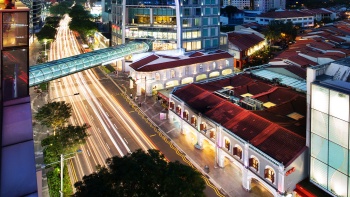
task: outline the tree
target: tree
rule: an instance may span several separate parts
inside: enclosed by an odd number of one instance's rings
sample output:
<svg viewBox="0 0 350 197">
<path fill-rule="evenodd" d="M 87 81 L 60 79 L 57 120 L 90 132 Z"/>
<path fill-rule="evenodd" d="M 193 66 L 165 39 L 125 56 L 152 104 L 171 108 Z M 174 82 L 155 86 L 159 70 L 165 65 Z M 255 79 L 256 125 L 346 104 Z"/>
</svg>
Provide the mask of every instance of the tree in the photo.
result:
<svg viewBox="0 0 350 197">
<path fill-rule="evenodd" d="M 69 9 L 72 4 L 72 2 L 64 1 L 63 2 L 54 4 L 54 5 L 49 8 L 50 13 L 53 15 L 61 15 L 61 16 L 68 13 L 69 11 Z"/>
<path fill-rule="evenodd" d="M 271 21 L 264 32 L 262 33 L 264 34 L 266 39 L 270 42 L 270 45 L 274 45 L 274 44 L 281 36 L 281 30 L 284 24 L 282 21 Z"/>
<path fill-rule="evenodd" d="M 184 165 L 177 161 L 168 163 L 163 155 L 157 150 L 151 149 L 146 153 L 139 149 L 131 154 L 123 157 L 113 157 L 106 160 L 107 167 L 100 167 L 97 172 L 87 176 L 84 176 L 82 181 L 75 183 L 75 186 L 77 190 L 73 196 L 77 197 L 84 196 L 154 196 L 204 196 L 205 183 L 199 172 L 188 166 Z"/>
<path fill-rule="evenodd" d="M 78 32 L 83 38 L 87 38 L 88 36 L 92 35 L 97 31 L 97 27 L 95 23 L 92 21 L 94 18 L 89 12 L 85 10 L 83 6 L 79 5 L 74 5 L 69 13 L 69 15 L 72 19 L 70 23 L 69 24 L 69 28 L 74 31 Z"/>
<path fill-rule="evenodd" d="M 55 132 L 57 128 L 61 127 L 66 123 L 72 112 L 72 108 L 70 104 L 66 103 L 63 101 L 59 102 L 50 102 L 39 108 L 38 112 L 35 114 L 34 118 L 41 124 L 53 129 L 54 131 L 54 135 L 56 134 Z"/>
<path fill-rule="evenodd" d="M 44 27 L 37 33 L 36 34 L 37 37 L 39 41 L 41 41 L 45 39 L 48 40 L 52 40 L 54 39 L 57 32 L 56 28 L 53 27 L 49 25 L 44 25 Z"/>
</svg>

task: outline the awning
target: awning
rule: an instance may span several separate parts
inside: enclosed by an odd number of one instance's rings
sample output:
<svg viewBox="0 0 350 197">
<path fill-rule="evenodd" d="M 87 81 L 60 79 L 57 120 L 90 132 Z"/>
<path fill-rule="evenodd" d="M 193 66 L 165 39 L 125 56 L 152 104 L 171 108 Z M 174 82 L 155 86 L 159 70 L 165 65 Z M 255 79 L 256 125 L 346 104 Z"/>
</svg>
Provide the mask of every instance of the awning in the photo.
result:
<svg viewBox="0 0 350 197">
<path fill-rule="evenodd" d="M 297 196 L 304 197 L 317 197 L 317 196 L 308 191 L 299 185 L 297 184 L 295 189 L 294 192 L 295 192 L 299 195 Z"/>
<path fill-rule="evenodd" d="M 162 94 L 163 93 L 158 92 L 158 96 L 167 101 L 168 102 L 169 102 L 169 98 Z"/>
</svg>

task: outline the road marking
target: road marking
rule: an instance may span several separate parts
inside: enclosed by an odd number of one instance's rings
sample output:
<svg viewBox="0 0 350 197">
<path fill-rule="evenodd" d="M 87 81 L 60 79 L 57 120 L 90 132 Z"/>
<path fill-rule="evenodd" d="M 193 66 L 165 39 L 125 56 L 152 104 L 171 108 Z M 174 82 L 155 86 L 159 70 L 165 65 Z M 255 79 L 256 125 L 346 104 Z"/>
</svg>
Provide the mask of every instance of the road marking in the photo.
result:
<svg viewBox="0 0 350 197">
<path fill-rule="evenodd" d="M 156 134 L 155 134 L 151 135 L 149 136 L 152 137 L 156 136 Z"/>
<path fill-rule="evenodd" d="M 88 155 L 90 158 L 90 154 L 88 148 L 87 151 Z"/>
<path fill-rule="evenodd" d="M 97 129 L 100 134 L 101 132 L 99 128 L 98 127 Z"/>
<path fill-rule="evenodd" d="M 165 133 L 170 133 L 172 131 L 176 129 L 174 128 L 172 129 Z"/>
<path fill-rule="evenodd" d="M 90 115 L 92 120 L 94 120 L 93 116 L 91 115 Z"/>
<path fill-rule="evenodd" d="M 108 148 L 110 151 L 110 148 L 106 142 L 107 149 Z"/>
<path fill-rule="evenodd" d="M 114 124 L 112 125 L 114 125 L 117 130 L 119 128 Z"/>
<path fill-rule="evenodd" d="M 127 142 L 126 138 L 124 138 L 125 141 L 128 145 L 128 140 Z"/>
</svg>

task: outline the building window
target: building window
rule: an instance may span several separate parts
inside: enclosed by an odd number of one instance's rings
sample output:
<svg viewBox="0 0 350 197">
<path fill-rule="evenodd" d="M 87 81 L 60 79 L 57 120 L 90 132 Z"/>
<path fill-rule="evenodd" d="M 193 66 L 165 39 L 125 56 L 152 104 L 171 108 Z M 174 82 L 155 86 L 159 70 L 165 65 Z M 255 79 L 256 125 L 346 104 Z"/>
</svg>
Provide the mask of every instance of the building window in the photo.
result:
<svg viewBox="0 0 350 197">
<path fill-rule="evenodd" d="M 238 146 L 237 146 L 233 148 L 233 155 L 237 156 L 239 159 L 242 159 L 242 149 Z"/>
<path fill-rule="evenodd" d="M 201 16 L 201 8 L 195 8 L 195 16 Z"/>
<path fill-rule="evenodd" d="M 169 106 L 170 110 L 173 110 L 174 108 L 174 102 L 170 102 Z"/>
<path fill-rule="evenodd" d="M 206 132 L 207 126 L 205 122 L 204 122 L 200 124 L 200 131 L 202 131 Z"/>
<path fill-rule="evenodd" d="M 217 69 L 216 68 L 216 62 L 213 62 L 213 70 Z"/>
<path fill-rule="evenodd" d="M 176 108 L 176 113 L 180 115 L 181 113 L 181 108 L 182 107 L 178 106 Z"/>
<path fill-rule="evenodd" d="M 161 74 L 157 73 L 155 75 L 155 80 L 160 80 L 160 75 Z"/>
<path fill-rule="evenodd" d="M 183 120 L 184 118 L 187 122 L 188 120 L 188 115 L 189 115 L 187 111 L 184 111 L 183 114 Z"/>
<path fill-rule="evenodd" d="M 225 148 L 228 150 L 226 151 L 230 151 L 230 140 L 229 140 L 225 138 L 224 142 L 225 144 Z"/>
<path fill-rule="evenodd" d="M 229 61 L 227 60 L 225 60 L 226 66 L 227 68 L 229 65 Z"/>
<path fill-rule="evenodd" d="M 192 116 L 191 119 L 191 123 L 193 126 L 197 126 L 197 121 L 196 117 Z"/>
<path fill-rule="evenodd" d="M 215 139 L 215 131 L 210 131 L 210 137 L 211 139 Z"/>
<path fill-rule="evenodd" d="M 175 78 L 176 77 L 175 72 L 174 70 L 171 70 L 171 78 Z"/>
<path fill-rule="evenodd" d="M 203 72 L 203 65 L 201 65 L 203 64 L 199 65 L 199 71 L 200 73 Z"/>
<path fill-rule="evenodd" d="M 189 66 L 185 67 L 185 76 L 189 75 L 189 67 L 187 67 Z"/>
<path fill-rule="evenodd" d="M 249 159 L 249 167 L 251 167 L 255 169 L 256 171 L 260 171 L 258 170 L 259 168 L 259 162 L 257 158 L 253 157 Z"/>
<path fill-rule="evenodd" d="M 264 174 L 264 178 L 265 178 L 269 180 L 273 183 L 274 183 L 275 175 L 274 170 L 268 167 L 267 169 L 266 167 Z"/>
</svg>

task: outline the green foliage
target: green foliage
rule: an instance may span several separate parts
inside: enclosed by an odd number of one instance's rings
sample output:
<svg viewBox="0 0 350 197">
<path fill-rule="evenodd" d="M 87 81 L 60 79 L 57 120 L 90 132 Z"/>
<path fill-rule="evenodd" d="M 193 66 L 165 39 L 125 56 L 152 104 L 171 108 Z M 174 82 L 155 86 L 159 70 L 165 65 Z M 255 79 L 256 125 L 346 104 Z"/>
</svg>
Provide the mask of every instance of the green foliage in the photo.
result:
<svg viewBox="0 0 350 197">
<path fill-rule="evenodd" d="M 50 13 L 55 16 L 59 15 L 60 16 L 61 16 L 68 13 L 69 11 L 69 7 L 72 6 L 72 2 L 67 1 L 63 1 L 63 2 L 56 4 L 52 5 L 49 9 Z"/>
<path fill-rule="evenodd" d="M 52 25 L 44 25 L 44 27 L 37 33 L 36 34 L 37 37 L 40 42 L 41 42 L 45 39 L 48 40 L 52 40 L 54 39 L 57 32 L 56 28 L 51 26 Z"/>
<path fill-rule="evenodd" d="M 268 48 L 261 50 L 254 53 L 249 57 L 249 61 L 246 63 L 244 65 L 245 68 L 248 67 L 260 65 L 268 63 L 270 59 L 274 58 L 273 57 L 272 51 L 270 49 L 272 48 Z"/>
<path fill-rule="evenodd" d="M 275 42 L 278 41 L 284 40 L 287 44 L 290 41 L 294 41 L 297 35 L 297 32 L 299 28 L 299 26 L 295 25 L 291 22 L 289 20 L 286 24 L 282 21 L 271 21 L 263 33 L 264 34 L 266 39 L 270 41 L 270 45 L 274 45 Z"/>
<path fill-rule="evenodd" d="M 220 32 L 230 32 L 235 30 L 235 27 L 233 26 L 220 26 Z"/>
<path fill-rule="evenodd" d="M 60 183 L 61 185 L 60 178 L 60 169 L 61 168 L 57 167 L 53 170 L 48 172 L 47 175 L 48 185 L 49 189 L 49 193 L 50 197 L 60 197 Z M 64 171 L 63 186 L 63 190 L 64 196 L 70 196 L 73 192 L 70 181 L 69 176 L 68 170 L 66 165 L 65 164 Z"/>
<path fill-rule="evenodd" d="M 75 5 L 70 12 L 69 15 L 72 19 L 72 20 L 69 24 L 69 28 L 74 31 L 78 32 L 83 38 L 87 38 L 87 37 L 92 35 L 98 30 L 96 25 L 92 20 L 94 19 L 92 15 L 87 11 L 85 10 L 83 6 L 79 5 Z"/>
<path fill-rule="evenodd" d="M 54 131 L 58 128 L 63 126 L 71 115 L 72 111 L 72 108 L 70 104 L 66 103 L 63 101 L 59 102 L 50 102 L 39 108 L 38 112 L 35 114 L 34 118 L 41 124 L 54 129 Z"/>
<path fill-rule="evenodd" d="M 84 176 L 82 181 L 75 183 L 75 186 L 77 190 L 73 196 L 78 197 L 82 196 L 86 197 L 93 196 L 150 196 L 154 197 L 159 196 L 204 196 L 205 183 L 201 176 L 201 174 L 189 166 L 184 165 L 177 161 L 175 162 L 166 162 L 164 156 L 157 150 L 150 150 L 146 153 L 139 149 L 131 154 L 123 157 L 113 157 L 106 160 L 107 167 L 100 167 L 97 172 L 87 176 Z"/>
<path fill-rule="evenodd" d="M 62 18 L 63 17 L 53 16 L 51 17 L 46 17 L 45 21 L 45 25 L 46 25 L 56 28 L 59 26 L 59 23 Z"/>
<path fill-rule="evenodd" d="M 112 66 L 108 64 L 108 65 L 103 66 L 99 67 L 107 74 L 108 74 L 115 71 L 115 70 Z"/>
<path fill-rule="evenodd" d="M 238 11 L 238 8 L 234 6 L 229 5 L 229 6 L 224 7 L 226 8 L 221 8 L 221 11 L 220 12 L 230 18 L 232 15 Z"/>
</svg>

